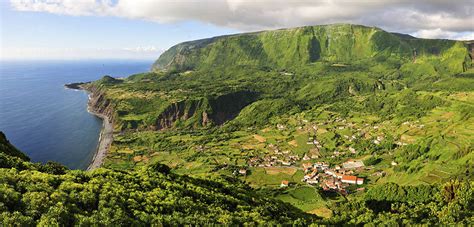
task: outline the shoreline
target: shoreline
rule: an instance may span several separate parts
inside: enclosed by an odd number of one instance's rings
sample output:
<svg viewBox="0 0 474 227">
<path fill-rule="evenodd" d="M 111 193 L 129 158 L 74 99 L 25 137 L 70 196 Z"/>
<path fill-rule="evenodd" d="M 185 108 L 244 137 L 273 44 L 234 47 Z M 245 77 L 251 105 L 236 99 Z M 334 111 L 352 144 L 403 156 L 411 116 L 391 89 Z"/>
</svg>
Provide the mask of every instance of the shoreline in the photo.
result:
<svg viewBox="0 0 474 227">
<path fill-rule="evenodd" d="M 91 96 L 90 92 L 85 89 L 84 90 L 89 93 L 89 99 L 87 107 L 87 111 L 91 114 L 101 119 L 102 119 L 102 127 L 99 136 L 97 147 L 94 155 L 91 161 L 86 170 L 87 171 L 93 170 L 101 167 L 113 141 L 113 123 L 111 122 L 109 117 L 94 110 L 91 105 Z"/>
</svg>

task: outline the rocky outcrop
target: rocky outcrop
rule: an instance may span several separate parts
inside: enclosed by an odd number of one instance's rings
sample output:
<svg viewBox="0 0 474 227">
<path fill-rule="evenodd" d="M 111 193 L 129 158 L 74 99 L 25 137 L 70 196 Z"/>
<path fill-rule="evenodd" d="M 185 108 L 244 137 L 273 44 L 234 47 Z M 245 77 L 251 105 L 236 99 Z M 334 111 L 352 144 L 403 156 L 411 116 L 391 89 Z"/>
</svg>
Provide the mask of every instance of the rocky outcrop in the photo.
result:
<svg viewBox="0 0 474 227">
<path fill-rule="evenodd" d="M 158 117 L 156 123 L 156 129 L 159 130 L 167 128 L 171 128 L 177 120 L 185 121 L 193 117 L 198 119 L 194 120 L 204 126 L 208 124 L 207 114 L 206 113 L 208 106 L 208 104 L 204 98 L 199 100 L 186 100 L 174 103 L 168 106 Z M 199 113 L 201 115 L 200 120 L 199 118 Z M 199 112 L 197 115 L 196 112 Z"/>
<path fill-rule="evenodd" d="M 469 51 L 470 56 L 471 58 L 471 60 L 474 64 L 474 40 L 469 40 L 471 41 L 465 41 L 465 45 L 466 44 Z"/>
<path fill-rule="evenodd" d="M 104 91 L 99 88 L 99 87 L 92 84 L 86 84 L 81 87 L 89 93 L 89 101 L 88 105 L 89 111 L 101 114 L 107 116 L 110 122 L 113 122 L 115 113 L 114 110 L 114 106 L 112 102 L 108 99 L 107 98 Z"/>
<path fill-rule="evenodd" d="M 209 101 L 212 112 L 209 113 L 209 117 L 215 124 L 220 125 L 226 122 L 235 118 L 240 112 L 244 107 L 250 104 L 255 101 L 258 97 L 258 93 L 249 91 L 238 91 L 240 92 L 235 92 L 223 95 Z"/>
<path fill-rule="evenodd" d="M 226 94 L 217 97 L 194 99 L 196 100 L 185 100 L 171 104 L 157 117 L 155 129 L 160 130 L 181 126 L 184 127 L 197 127 L 215 125 L 221 125 L 230 120 L 234 119 L 244 107 L 255 101 L 258 97 L 258 93 L 250 91 L 239 91 Z"/>
<path fill-rule="evenodd" d="M 86 83 L 82 82 L 79 82 L 75 83 L 65 84 L 64 86 L 69 89 L 80 90 L 82 89 L 81 85 L 82 86 Z"/>
</svg>

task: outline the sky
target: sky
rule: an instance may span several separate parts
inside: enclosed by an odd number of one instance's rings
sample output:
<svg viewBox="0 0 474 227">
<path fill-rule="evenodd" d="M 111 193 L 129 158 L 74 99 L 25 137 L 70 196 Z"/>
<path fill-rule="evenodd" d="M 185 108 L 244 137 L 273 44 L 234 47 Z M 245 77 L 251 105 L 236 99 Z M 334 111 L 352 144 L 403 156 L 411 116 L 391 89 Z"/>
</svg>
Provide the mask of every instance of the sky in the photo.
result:
<svg viewBox="0 0 474 227">
<path fill-rule="evenodd" d="M 164 51 L 173 45 L 184 41 L 236 33 L 309 25 L 340 23 L 350 23 L 376 26 L 388 31 L 404 33 L 423 38 L 442 38 L 462 40 L 474 40 L 474 0 L 295 0 L 0 0 L 0 37 L 1 41 L 0 60 L 49 59 L 155 59 Z"/>
</svg>

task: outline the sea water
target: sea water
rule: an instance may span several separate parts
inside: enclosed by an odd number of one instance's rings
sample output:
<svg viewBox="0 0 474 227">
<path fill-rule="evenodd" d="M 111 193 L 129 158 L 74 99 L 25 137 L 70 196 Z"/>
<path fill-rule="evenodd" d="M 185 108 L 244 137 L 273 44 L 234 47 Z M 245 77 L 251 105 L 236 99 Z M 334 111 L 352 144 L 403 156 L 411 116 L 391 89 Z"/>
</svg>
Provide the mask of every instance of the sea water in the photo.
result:
<svg viewBox="0 0 474 227">
<path fill-rule="evenodd" d="M 99 79 L 104 75 L 110 75 L 116 77 L 122 77 L 137 73 L 149 71 L 152 61 L 96 60 L 92 61 L 0 61 L 0 131 L 4 132 L 12 144 L 25 153 L 35 162 L 42 162 L 53 161 L 61 163 L 72 169 L 86 169 L 93 157 L 97 147 L 102 120 L 87 112 L 87 105 L 88 97 L 86 92 L 64 88 L 64 84 L 75 82 L 85 82 Z"/>
</svg>

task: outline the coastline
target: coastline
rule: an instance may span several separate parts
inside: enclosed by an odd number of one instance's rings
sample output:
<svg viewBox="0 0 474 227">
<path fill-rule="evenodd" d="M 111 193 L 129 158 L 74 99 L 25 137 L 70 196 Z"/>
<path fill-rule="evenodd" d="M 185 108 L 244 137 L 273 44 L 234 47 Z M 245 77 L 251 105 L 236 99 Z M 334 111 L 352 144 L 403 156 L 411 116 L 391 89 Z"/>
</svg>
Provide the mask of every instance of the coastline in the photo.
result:
<svg viewBox="0 0 474 227">
<path fill-rule="evenodd" d="M 91 162 L 87 168 L 87 171 L 96 169 L 101 167 L 107 154 L 111 144 L 113 141 L 113 125 L 108 116 L 105 115 L 97 112 L 92 109 L 89 102 L 87 108 L 88 112 L 102 119 L 102 128 L 99 135 L 99 139 L 97 148 L 95 153 Z"/>
<path fill-rule="evenodd" d="M 65 84 L 65 89 L 78 90 L 83 90 L 88 94 L 88 98 L 87 111 L 91 114 L 101 119 L 102 119 L 102 127 L 99 136 L 97 147 L 93 157 L 85 171 L 93 170 L 101 167 L 103 163 L 113 141 L 113 124 L 110 118 L 105 114 L 101 113 L 94 109 L 93 92 L 83 85 L 88 83 L 81 82 L 79 83 Z"/>
</svg>

